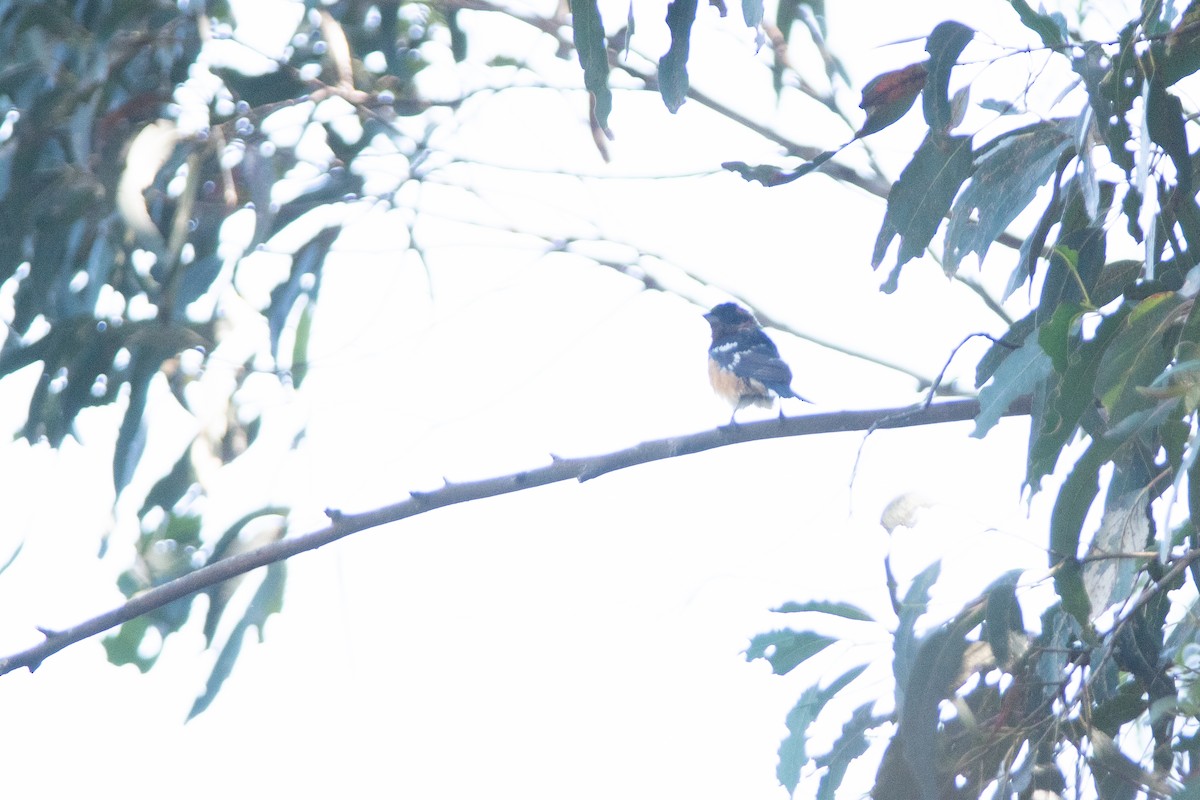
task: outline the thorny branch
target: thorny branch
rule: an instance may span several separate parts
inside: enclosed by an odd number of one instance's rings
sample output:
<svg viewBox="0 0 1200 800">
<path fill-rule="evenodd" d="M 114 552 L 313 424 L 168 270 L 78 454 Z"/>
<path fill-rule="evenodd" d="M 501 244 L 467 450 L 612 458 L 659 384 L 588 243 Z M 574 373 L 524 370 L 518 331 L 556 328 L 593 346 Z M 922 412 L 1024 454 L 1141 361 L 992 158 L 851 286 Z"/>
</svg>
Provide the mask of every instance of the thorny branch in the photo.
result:
<svg viewBox="0 0 1200 800">
<path fill-rule="evenodd" d="M 630 448 L 596 456 L 567 458 L 553 457 L 550 464 L 507 475 L 475 481 L 450 483 L 430 492 L 411 492 L 408 499 L 360 514 L 329 510 L 330 525 L 312 532 L 278 540 L 258 548 L 206 565 L 184 576 L 141 593 L 119 607 L 64 630 L 40 629 L 46 638 L 40 644 L 0 659 L 0 676 L 24 667 L 34 671 L 45 659 L 67 647 L 185 597 L 262 567 L 321 547 L 355 533 L 456 504 L 507 494 L 567 480 L 587 481 L 618 470 L 750 441 L 879 428 L 898 428 L 970 420 L 980 412 L 976 399 L 962 399 L 908 409 L 877 409 L 810 414 L 721 427 L 687 435 L 643 442 Z M 1006 412 L 1010 415 L 1028 415 L 1029 401 L 1020 400 Z"/>
</svg>

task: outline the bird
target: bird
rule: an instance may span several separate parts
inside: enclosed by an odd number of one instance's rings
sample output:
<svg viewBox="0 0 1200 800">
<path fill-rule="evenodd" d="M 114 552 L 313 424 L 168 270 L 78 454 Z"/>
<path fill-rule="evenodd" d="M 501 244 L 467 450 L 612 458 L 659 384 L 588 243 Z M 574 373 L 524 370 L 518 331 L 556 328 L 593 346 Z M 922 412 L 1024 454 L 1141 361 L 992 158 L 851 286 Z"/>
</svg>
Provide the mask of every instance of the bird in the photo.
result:
<svg viewBox="0 0 1200 800">
<path fill-rule="evenodd" d="M 708 375 L 714 391 L 733 406 L 730 424 L 734 424 L 739 410 L 751 405 L 767 408 L 771 408 L 776 397 L 796 398 L 806 402 L 812 402 L 797 394 L 791 387 L 792 371 L 780 356 L 778 349 L 750 312 L 736 303 L 727 302 L 716 305 L 704 315 L 712 330 L 712 341 L 708 354 Z"/>
</svg>

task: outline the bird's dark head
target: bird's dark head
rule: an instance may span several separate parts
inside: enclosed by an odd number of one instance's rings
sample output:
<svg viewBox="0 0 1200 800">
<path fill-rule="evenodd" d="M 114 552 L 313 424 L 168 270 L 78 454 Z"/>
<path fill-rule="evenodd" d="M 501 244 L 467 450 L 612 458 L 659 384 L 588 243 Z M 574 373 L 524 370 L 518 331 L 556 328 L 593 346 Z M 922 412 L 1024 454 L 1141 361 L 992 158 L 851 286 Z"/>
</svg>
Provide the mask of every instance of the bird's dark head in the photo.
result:
<svg viewBox="0 0 1200 800">
<path fill-rule="evenodd" d="M 714 332 L 728 331 L 746 328 L 757 328 L 758 324 L 751 313 L 735 303 L 727 302 L 715 306 L 703 316 L 710 324 Z"/>
</svg>

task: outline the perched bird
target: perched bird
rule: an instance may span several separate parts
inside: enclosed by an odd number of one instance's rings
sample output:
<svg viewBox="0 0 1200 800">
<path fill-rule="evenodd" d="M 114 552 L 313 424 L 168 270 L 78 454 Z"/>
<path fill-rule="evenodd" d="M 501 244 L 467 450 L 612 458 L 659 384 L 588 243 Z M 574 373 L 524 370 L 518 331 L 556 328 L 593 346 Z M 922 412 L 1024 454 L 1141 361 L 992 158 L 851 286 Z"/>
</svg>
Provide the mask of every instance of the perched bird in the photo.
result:
<svg viewBox="0 0 1200 800">
<path fill-rule="evenodd" d="M 734 303 L 727 302 L 717 305 L 704 315 L 712 330 L 712 343 L 709 350 L 708 368 L 710 381 L 715 392 L 734 406 L 730 424 L 734 424 L 737 411 L 749 405 L 770 408 L 776 397 L 794 397 L 810 403 L 791 389 L 792 371 L 782 359 L 775 344 L 766 334 L 749 311 Z"/>
</svg>

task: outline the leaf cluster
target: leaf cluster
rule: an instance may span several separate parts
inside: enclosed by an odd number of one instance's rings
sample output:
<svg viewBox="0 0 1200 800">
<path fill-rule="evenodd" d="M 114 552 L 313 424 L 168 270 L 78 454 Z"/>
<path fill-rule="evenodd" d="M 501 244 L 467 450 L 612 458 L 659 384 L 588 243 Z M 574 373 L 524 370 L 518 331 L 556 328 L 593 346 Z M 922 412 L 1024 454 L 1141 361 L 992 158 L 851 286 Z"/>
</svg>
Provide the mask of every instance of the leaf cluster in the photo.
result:
<svg viewBox="0 0 1200 800">
<path fill-rule="evenodd" d="M 969 253 L 983 261 L 992 243 L 1027 209 L 1041 213 L 1020 250 L 1007 292 L 1028 287 L 1034 308 L 1010 327 L 978 364 L 981 413 L 974 434 L 983 437 L 1017 398 L 1030 398 L 1032 411 L 1025 484 L 1032 494 L 1056 468 L 1073 442 L 1081 448 L 1055 498 L 1046 540 L 1057 602 L 1041 615 L 1040 631 L 1023 623 L 1018 574 L 1006 575 L 950 621 L 914 636 L 912 609 L 924 609 L 926 574 L 897 605 L 899 621 L 894 630 L 895 712 L 878 718 L 856 712 L 829 754 L 813 761 L 825 770 L 818 796 L 829 797 L 845 771 L 834 754 L 866 752 L 868 732 L 892 732 L 879 767 L 873 797 L 1023 797 L 1094 793 L 1101 798 L 1164 797 L 1179 792 L 1200 761 L 1196 709 L 1179 700 L 1191 691 L 1183 651 L 1196 637 L 1199 541 L 1192 521 L 1170 530 L 1161 526 L 1168 508 L 1184 497 L 1191 520 L 1200 513 L 1196 381 L 1200 323 L 1193 282 L 1200 255 L 1200 209 L 1196 198 L 1195 109 L 1186 108 L 1181 82 L 1196 73 L 1195 2 L 1182 14 L 1152 2 L 1109 43 L 1085 40 L 1053 16 L 1014 0 L 1012 9 L 1076 80 L 1061 95 L 1079 98 L 1077 112 L 1025 124 L 995 135 L 960 132 L 966 88 L 951 96 L 950 80 L 976 32 L 957 22 L 941 23 L 927 36 L 928 61 L 880 76 L 864 88 L 865 133 L 876 133 L 905 113 L 920 91 L 927 135 L 892 187 L 872 262 L 878 268 L 900 240 L 885 291 L 895 291 L 903 267 L 925 253 L 941 231 L 944 270 L 953 275 Z M 836 683 L 807 692 L 789 719 L 790 737 L 781 753 L 781 781 L 794 792 L 806 759 L 796 743 L 836 691 L 855 697 Z M 777 672 L 812 632 L 771 633 Z M 1108 257 L 1114 241 L 1141 249 L 1140 259 Z M 1142 758 L 1129 756 L 1138 730 L 1153 742 Z M 742 173 L 757 180 L 765 168 L 750 168 Z M 763 655 L 757 638 L 748 654 Z"/>
</svg>

